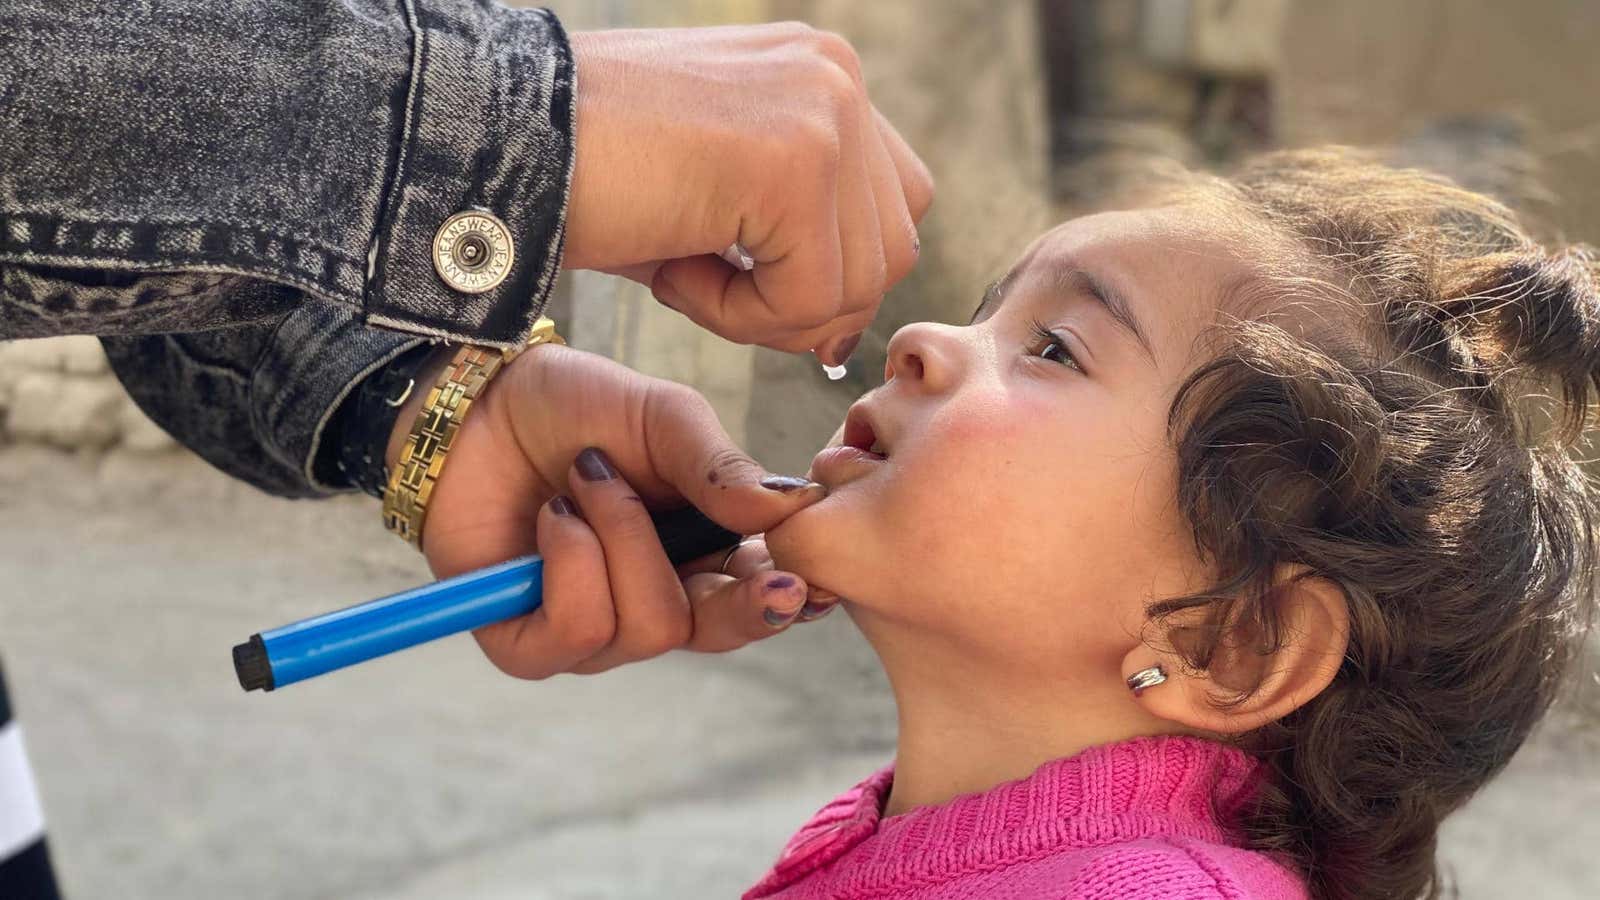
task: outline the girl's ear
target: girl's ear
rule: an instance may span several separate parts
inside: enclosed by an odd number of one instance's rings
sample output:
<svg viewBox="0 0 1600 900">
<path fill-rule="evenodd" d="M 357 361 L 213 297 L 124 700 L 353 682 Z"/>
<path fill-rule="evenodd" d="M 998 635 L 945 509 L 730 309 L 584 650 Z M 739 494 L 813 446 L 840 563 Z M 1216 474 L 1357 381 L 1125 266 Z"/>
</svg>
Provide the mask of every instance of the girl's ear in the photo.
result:
<svg viewBox="0 0 1600 900">
<path fill-rule="evenodd" d="M 1275 575 L 1272 597 L 1280 627 L 1275 651 L 1250 626 L 1237 625 L 1218 644 L 1205 671 L 1193 671 L 1178 652 L 1191 630 L 1175 617 L 1158 646 L 1176 648 L 1162 653 L 1143 644 L 1128 653 L 1121 666 L 1124 679 L 1159 665 L 1165 680 L 1139 691 L 1134 701 L 1156 716 L 1191 729 L 1217 734 L 1242 734 L 1282 718 L 1322 692 L 1338 673 L 1348 646 L 1350 622 L 1346 595 L 1335 582 L 1310 574 L 1306 566 L 1283 565 Z"/>
</svg>

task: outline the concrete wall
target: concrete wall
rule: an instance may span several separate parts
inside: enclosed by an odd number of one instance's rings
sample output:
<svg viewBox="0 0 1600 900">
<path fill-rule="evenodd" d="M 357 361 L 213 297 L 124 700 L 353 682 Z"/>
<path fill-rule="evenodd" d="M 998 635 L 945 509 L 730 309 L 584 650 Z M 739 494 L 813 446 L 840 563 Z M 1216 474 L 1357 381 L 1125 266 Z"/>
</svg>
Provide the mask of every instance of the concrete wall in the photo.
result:
<svg viewBox="0 0 1600 900">
<path fill-rule="evenodd" d="M 0 450 L 7 442 L 24 441 L 49 444 L 66 449 L 100 450 L 119 445 L 139 452 L 165 452 L 177 449 L 174 441 L 137 409 L 110 371 L 98 340 L 87 335 L 48 339 L 0 342 Z"/>
<path fill-rule="evenodd" d="M 1441 121 L 1499 116 L 1521 122 L 1528 156 L 1545 191 L 1512 198 L 1547 222 L 1551 232 L 1573 239 L 1600 243 L 1600 178 L 1595 178 L 1600 154 L 1600 107 L 1595 94 L 1600 81 L 1600 53 L 1594 52 L 1600 29 L 1600 5 L 1589 0 L 1543 0 L 1514 3 L 1461 3 L 1445 0 L 1394 3 L 1383 0 L 1345 0 L 1339 3 L 1294 3 L 1285 30 L 1286 54 L 1277 87 L 1276 117 L 1282 141 L 1293 146 L 1331 141 L 1362 144 L 1391 144 Z"/>
</svg>

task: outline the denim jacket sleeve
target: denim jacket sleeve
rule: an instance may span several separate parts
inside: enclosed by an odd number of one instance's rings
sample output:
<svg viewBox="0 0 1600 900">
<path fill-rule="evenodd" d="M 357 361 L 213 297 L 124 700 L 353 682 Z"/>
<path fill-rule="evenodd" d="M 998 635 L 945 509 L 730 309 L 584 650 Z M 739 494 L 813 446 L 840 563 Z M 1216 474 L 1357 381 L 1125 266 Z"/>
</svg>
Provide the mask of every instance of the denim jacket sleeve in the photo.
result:
<svg viewBox="0 0 1600 900">
<path fill-rule="evenodd" d="M 323 425 L 361 379 L 424 338 L 515 346 L 541 311 L 559 270 L 573 155 L 573 65 L 565 34 L 548 11 L 508 9 L 486 0 L 222 0 L 108 4 L 79 0 L 0 0 L 0 339 L 86 332 L 104 336 L 120 378 L 154 417 L 202 455 L 248 480 L 280 493 L 316 493 L 334 487 L 315 481 L 312 461 Z M 515 250 L 511 273 L 498 287 L 479 295 L 455 292 L 435 273 L 431 252 L 436 229 L 455 212 L 488 209 L 507 224 Z"/>
<path fill-rule="evenodd" d="M 147 415 L 216 467 L 265 491 L 282 496 L 305 497 L 352 489 L 355 474 L 332 476 L 324 463 L 337 448 L 326 445 L 330 421 L 365 380 L 423 340 L 398 333 L 361 326 L 351 308 L 308 297 L 278 321 L 184 333 L 101 337 L 116 376 Z M 395 421 L 391 411 L 383 431 Z M 382 470 L 381 457 L 372 467 Z"/>
</svg>

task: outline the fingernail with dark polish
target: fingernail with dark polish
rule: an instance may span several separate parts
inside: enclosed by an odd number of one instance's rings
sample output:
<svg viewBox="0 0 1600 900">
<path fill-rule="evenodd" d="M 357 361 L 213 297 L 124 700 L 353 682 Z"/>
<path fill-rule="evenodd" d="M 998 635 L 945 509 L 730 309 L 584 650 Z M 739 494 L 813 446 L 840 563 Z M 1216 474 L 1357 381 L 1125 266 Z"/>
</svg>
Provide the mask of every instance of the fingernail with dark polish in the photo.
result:
<svg viewBox="0 0 1600 900">
<path fill-rule="evenodd" d="M 846 364 L 861 340 L 861 333 L 857 333 L 842 340 L 835 349 L 835 360 L 833 365 L 841 366 Z"/>
<path fill-rule="evenodd" d="M 778 599 L 780 594 L 792 592 L 799 582 L 795 576 L 787 574 L 773 574 L 768 576 L 762 587 L 763 594 L 787 607 L 792 604 L 792 598 L 786 601 Z M 791 609 L 786 612 L 768 605 L 764 611 L 763 616 L 768 625 L 775 628 L 781 627 L 793 621 L 802 609 Z"/>
<path fill-rule="evenodd" d="M 811 621 L 819 619 L 832 611 L 839 604 L 832 602 L 823 604 L 807 601 L 800 610 L 799 621 Z"/>
<path fill-rule="evenodd" d="M 592 482 L 613 480 L 618 474 L 601 450 L 591 447 L 583 450 L 576 458 L 576 467 L 582 479 Z"/>
<path fill-rule="evenodd" d="M 815 486 L 821 486 L 807 479 L 794 476 L 770 475 L 763 478 L 759 483 L 764 488 L 782 493 L 792 493 Z"/>
<path fill-rule="evenodd" d="M 558 495 L 550 501 L 550 507 L 555 514 L 562 516 L 576 516 L 578 512 L 576 507 L 572 500 L 563 495 Z"/>
</svg>

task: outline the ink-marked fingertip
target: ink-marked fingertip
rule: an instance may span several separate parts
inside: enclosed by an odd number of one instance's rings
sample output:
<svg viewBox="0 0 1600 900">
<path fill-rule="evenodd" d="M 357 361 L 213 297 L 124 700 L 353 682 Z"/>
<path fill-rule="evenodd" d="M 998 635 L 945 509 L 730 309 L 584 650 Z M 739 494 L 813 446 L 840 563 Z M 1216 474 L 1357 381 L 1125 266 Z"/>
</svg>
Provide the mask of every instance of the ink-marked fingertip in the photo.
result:
<svg viewBox="0 0 1600 900">
<path fill-rule="evenodd" d="M 764 621 L 772 628 L 780 628 L 791 623 L 802 614 L 807 598 L 803 583 L 794 575 L 781 572 L 768 572 L 760 586 L 761 593 L 767 604 L 763 612 Z"/>
<path fill-rule="evenodd" d="M 831 613 L 838 605 L 838 601 L 823 603 L 819 603 L 809 600 L 803 606 L 799 612 L 798 620 L 804 622 L 814 621 Z"/>
<path fill-rule="evenodd" d="M 769 575 L 763 586 L 763 591 L 769 593 L 791 590 L 798 582 L 795 576 L 783 573 Z"/>
<path fill-rule="evenodd" d="M 763 618 L 767 625 L 774 629 L 781 628 L 791 623 L 799 615 L 799 610 L 790 611 L 786 613 L 769 607 L 763 610 Z"/>
</svg>

